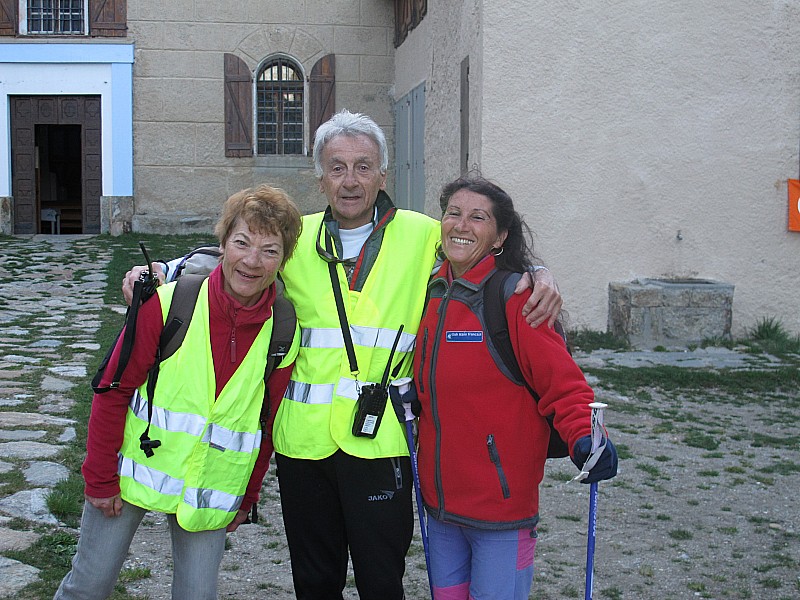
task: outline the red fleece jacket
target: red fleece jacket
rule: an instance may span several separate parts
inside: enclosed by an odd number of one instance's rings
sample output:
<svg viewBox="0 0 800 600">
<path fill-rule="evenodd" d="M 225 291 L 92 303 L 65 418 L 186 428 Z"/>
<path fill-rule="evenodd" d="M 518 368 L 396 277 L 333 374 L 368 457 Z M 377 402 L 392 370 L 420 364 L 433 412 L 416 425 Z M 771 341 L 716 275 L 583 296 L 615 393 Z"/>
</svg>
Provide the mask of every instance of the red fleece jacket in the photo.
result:
<svg viewBox="0 0 800 600">
<path fill-rule="evenodd" d="M 140 306 L 135 341 L 129 362 L 123 374 L 119 387 L 102 394 L 94 394 L 87 438 L 87 454 L 82 470 L 85 481 L 85 494 L 98 498 L 110 498 L 120 493 L 119 478 L 117 473 L 118 453 L 122 445 L 125 421 L 129 402 L 136 389 L 146 381 L 148 372 L 153 363 L 163 325 L 162 311 L 158 294 Z M 268 288 L 256 304 L 249 307 L 243 306 L 223 291 L 224 277 L 220 266 L 209 277 L 209 305 L 211 344 L 216 380 L 216 393 L 217 397 L 241 363 L 266 320 L 272 316 L 272 306 L 276 293 L 274 284 Z M 267 431 L 271 434 L 263 436 L 261 448 L 240 509 L 247 510 L 257 501 L 262 481 L 269 467 L 269 460 L 273 451 L 271 432 L 274 419 L 292 373 L 293 365 L 273 371 L 268 381 L 269 396 L 271 400 L 270 420 Z M 115 347 L 100 385 L 106 387 L 117 368 L 122 336 Z"/>
<path fill-rule="evenodd" d="M 541 397 L 537 404 L 524 387 L 514 383 L 501 372 L 491 356 L 482 322 L 484 284 L 496 265 L 490 256 L 454 282 L 448 281 L 449 265 L 446 261 L 429 286 L 430 298 L 418 330 L 414 364 L 415 379 L 422 408 L 419 423 L 419 477 L 425 504 L 435 519 L 484 529 L 517 529 L 534 526 L 538 520 L 539 485 L 543 476 L 550 429 L 544 415 L 554 414 L 556 427 L 571 449 L 578 438 L 591 432 L 589 404 L 594 396 L 581 371 L 569 355 L 561 336 L 544 324 L 532 330 L 520 313 L 528 294 L 512 295 L 505 308 L 510 338 L 523 375 Z"/>
</svg>

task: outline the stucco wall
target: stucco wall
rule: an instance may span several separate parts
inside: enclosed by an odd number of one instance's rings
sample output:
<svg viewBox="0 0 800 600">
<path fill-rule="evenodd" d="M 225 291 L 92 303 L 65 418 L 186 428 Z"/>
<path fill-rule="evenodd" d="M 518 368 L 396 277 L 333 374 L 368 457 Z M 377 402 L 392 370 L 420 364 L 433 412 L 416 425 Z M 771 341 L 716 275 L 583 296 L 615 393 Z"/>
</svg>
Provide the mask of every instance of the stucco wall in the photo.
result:
<svg viewBox="0 0 800 600">
<path fill-rule="evenodd" d="M 735 335 L 763 316 L 777 316 L 795 331 L 800 331 L 800 280 L 797 275 L 800 235 L 787 232 L 786 179 L 797 177 L 800 103 L 800 40 L 793 25 L 800 22 L 800 3 L 788 1 L 768 3 L 668 1 L 567 3 L 541 2 L 522 10 L 500 1 L 485 3 L 485 62 L 506 67 L 484 70 L 484 110 L 483 167 L 520 198 L 530 224 L 538 233 L 539 248 L 559 276 L 575 325 L 605 326 L 608 282 L 640 277 L 702 277 L 735 284 L 733 323 Z"/>
<path fill-rule="evenodd" d="M 313 175 L 312 159 L 305 157 L 226 158 L 224 152 L 223 55 L 227 52 L 239 55 L 253 71 L 270 53 L 285 53 L 300 62 L 307 76 L 317 59 L 331 52 L 336 55 L 336 106 L 368 113 L 391 133 L 393 123 L 389 91 L 393 74 L 393 8 L 391 0 L 309 0 L 299 4 L 293 0 L 198 3 L 191 0 L 131 0 L 128 4 L 129 38 L 135 41 L 134 90 L 134 142 L 135 230 L 167 231 L 178 219 L 204 230 L 216 217 L 223 200 L 235 191 L 264 182 L 284 187 L 306 213 L 326 206 Z"/>
<path fill-rule="evenodd" d="M 800 40 L 794 27 L 800 20 L 800 4 L 789 0 L 767 3 L 677 0 L 512 3 L 498 0 L 481 1 L 482 87 L 472 89 L 472 102 L 480 102 L 480 169 L 507 189 L 536 233 L 536 248 L 558 276 L 573 326 L 606 329 L 608 283 L 644 277 L 700 277 L 734 284 L 733 333 L 738 336 L 762 317 L 775 316 L 796 332 L 800 331 L 798 260 L 800 253 L 800 234 L 787 232 L 787 178 L 798 178 L 798 143 L 800 133 Z M 434 92 L 453 86 L 435 79 L 445 62 L 459 63 L 461 56 L 440 52 L 443 42 L 427 41 L 438 49 L 428 53 L 427 62 L 402 46 L 397 52 L 397 83 L 409 79 L 408 69 L 435 82 Z M 439 181 L 458 151 L 457 137 L 448 151 L 439 134 L 426 134 L 426 171 L 430 181 Z M 458 104 L 436 102 L 428 104 L 427 127 L 450 120 L 438 111 L 457 110 Z M 457 18 L 451 35 L 474 38 L 473 31 Z M 442 32 L 420 28 L 416 33 L 439 38 Z M 434 172 L 427 164 L 445 165 Z"/>
<path fill-rule="evenodd" d="M 395 99 L 401 98 L 420 83 L 425 82 L 425 151 L 426 213 L 439 217 L 438 196 L 442 186 L 460 175 L 460 77 L 462 60 L 469 56 L 470 72 L 470 138 L 469 149 L 471 165 L 480 165 L 482 122 L 480 118 L 482 99 L 481 0 L 451 0 L 429 1 L 427 14 L 418 27 L 413 30 L 395 53 Z"/>
</svg>

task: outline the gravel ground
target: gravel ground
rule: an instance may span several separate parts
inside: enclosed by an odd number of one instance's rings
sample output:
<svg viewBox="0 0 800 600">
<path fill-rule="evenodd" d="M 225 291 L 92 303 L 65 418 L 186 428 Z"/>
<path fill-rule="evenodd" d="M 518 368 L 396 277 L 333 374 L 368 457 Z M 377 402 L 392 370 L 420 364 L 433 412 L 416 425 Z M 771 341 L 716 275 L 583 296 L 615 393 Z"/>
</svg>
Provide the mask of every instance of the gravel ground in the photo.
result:
<svg viewBox="0 0 800 600">
<path fill-rule="evenodd" d="M 716 349 L 683 353 L 617 353 L 602 351 L 578 358 L 600 399 L 610 405 L 605 422 L 621 454 L 621 472 L 614 481 L 600 484 L 595 587 L 595 599 L 673 599 L 694 598 L 779 600 L 800 598 L 800 513 L 798 509 L 800 458 L 800 390 L 771 391 L 768 373 L 778 365 L 768 357 Z M 0 239 L 0 293 L 15 302 L 0 302 L 0 332 L 5 339 L 1 354 L 23 355 L 24 363 L 6 361 L 1 369 L 3 394 L 33 414 L 63 414 L 69 408 L 51 400 L 55 395 L 50 387 L 32 398 L 27 394 L 30 381 L 73 385 L 63 373 L 55 377 L 49 367 L 62 366 L 66 356 L 76 371 L 71 380 L 85 382 L 85 374 L 77 375 L 88 359 L 85 342 L 92 340 L 104 274 L 80 270 L 74 265 L 95 264 L 122 241 L 86 236 L 32 236 Z M 576 471 L 567 458 L 549 462 L 541 496 L 541 522 L 532 599 L 577 599 L 583 597 L 588 498 L 587 486 L 566 482 Z M 294 597 L 274 475 L 269 475 L 262 495 L 261 524 L 244 526 L 231 536 L 220 574 L 222 598 L 287 600 Z M 657 371 L 642 371 L 665 362 L 704 371 L 759 369 L 754 374 L 765 379 L 763 394 L 723 393 L 698 386 L 692 393 L 665 392 L 659 388 L 638 389 L 634 398 L 611 393 L 607 367 L 632 367 L 658 381 Z M 127 570 L 123 580 L 132 596 L 154 600 L 169 599 L 171 570 L 169 537 L 163 517 L 150 514 L 135 538 L 127 568 L 149 568 L 151 576 L 133 580 L 139 571 Z M 429 597 L 420 537 L 416 535 L 407 561 L 406 596 L 411 600 Z M 351 580 L 344 594 L 348 600 L 358 598 Z M 46 342 L 54 340 L 64 343 L 53 352 Z M 18 393 L 28 400 L 13 400 Z"/>
<path fill-rule="evenodd" d="M 800 459 L 796 419 L 787 418 L 800 397 L 797 392 L 777 402 L 734 404 L 711 393 L 669 398 L 652 389 L 647 401 L 602 392 L 601 383 L 594 380 L 599 399 L 609 404 L 605 422 L 622 453 L 621 472 L 613 482 L 601 483 L 598 513 L 594 598 L 635 599 L 729 598 L 784 599 L 800 597 L 800 512 L 795 504 L 800 490 L 796 476 Z M 568 459 L 551 460 L 542 490 L 540 535 L 536 555 L 536 573 L 531 599 L 583 598 L 584 589 L 588 496 L 588 486 L 566 482 L 576 471 Z M 270 474 L 264 490 L 262 508 L 263 524 L 245 526 L 229 537 L 230 547 L 224 558 L 220 577 L 222 598 L 293 598 L 290 567 L 281 521 L 275 478 Z M 170 571 L 168 534 L 163 519 L 153 519 L 137 534 L 127 566 L 149 566 L 152 577 L 128 584 L 129 592 L 156 600 L 169 598 Z M 422 546 L 417 533 L 407 560 L 406 593 L 408 599 L 429 598 Z M 358 598 L 350 578 L 344 598 Z"/>
</svg>

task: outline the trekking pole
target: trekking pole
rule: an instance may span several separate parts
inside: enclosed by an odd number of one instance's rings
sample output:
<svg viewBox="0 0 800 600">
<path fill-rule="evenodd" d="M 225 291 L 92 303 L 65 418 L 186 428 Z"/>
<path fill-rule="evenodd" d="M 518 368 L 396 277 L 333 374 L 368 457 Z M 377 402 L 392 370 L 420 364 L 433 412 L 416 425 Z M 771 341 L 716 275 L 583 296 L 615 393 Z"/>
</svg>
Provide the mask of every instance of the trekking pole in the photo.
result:
<svg viewBox="0 0 800 600">
<path fill-rule="evenodd" d="M 431 596 L 433 600 L 433 585 L 431 576 L 430 561 L 430 553 L 424 513 L 424 508 L 419 481 L 419 477 L 417 459 L 415 448 L 413 430 L 413 421 L 415 417 L 411 407 L 411 402 L 403 402 L 403 406 L 405 413 L 405 423 L 407 440 L 412 470 L 418 515 L 426 565 L 426 569 Z M 397 387 L 401 395 L 408 391 L 412 380 L 410 377 L 404 377 L 392 381 L 392 385 Z"/>
<path fill-rule="evenodd" d="M 592 600 L 593 594 L 593 567 L 595 547 L 598 491 L 598 482 L 590 483 L 590 497 L 587 545 L 586 577 L 585 590 L 585 600 Z M 588 404 L 592 410 L 591 421 L 592 452 L 581 474 L 586 473 L 584 477 L 588 475 L 587 465 L 591 462 L 592 466 L 597 459 L 598 449 L 601 453 L 604 446 L 603 411 L 608 405 L 600 402 L 595 402 Z"/>
</svg>

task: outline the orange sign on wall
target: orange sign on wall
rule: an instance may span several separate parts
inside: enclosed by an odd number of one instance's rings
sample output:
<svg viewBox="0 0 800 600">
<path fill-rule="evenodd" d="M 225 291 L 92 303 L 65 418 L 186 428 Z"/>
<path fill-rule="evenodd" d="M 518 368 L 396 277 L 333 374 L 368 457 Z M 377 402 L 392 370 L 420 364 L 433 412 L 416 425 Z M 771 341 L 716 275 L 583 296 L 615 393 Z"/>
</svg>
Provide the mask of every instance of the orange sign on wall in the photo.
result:
<svg viewBox="0 0 800 600">
<path fill-rule="evenodd" d="M 796 231 L 800 232 L 800 180 L 794 180 L 790 179 L 788 182 L 788 210 L 789 214 L 788 219 L 788 229 L 791 231 Z"/>
</svg>

